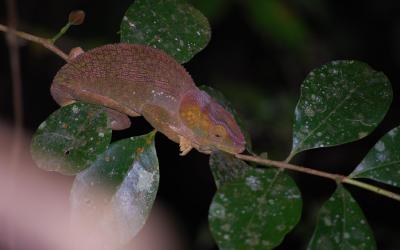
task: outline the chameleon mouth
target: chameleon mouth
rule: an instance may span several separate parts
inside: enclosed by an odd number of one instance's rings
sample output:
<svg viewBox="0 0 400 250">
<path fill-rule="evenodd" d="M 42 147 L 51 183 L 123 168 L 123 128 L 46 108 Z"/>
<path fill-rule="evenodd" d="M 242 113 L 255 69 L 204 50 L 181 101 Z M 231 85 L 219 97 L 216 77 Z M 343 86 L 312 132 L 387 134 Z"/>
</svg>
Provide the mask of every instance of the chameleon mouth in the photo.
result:
<svg viewBox="0 0 400 250">
<path fill-rule="evenodd" d="M 236 143 L 232 146 L 230 146 L 222 145 L 216 148 L 219 150 L 223 150 L 222 151 L 232 154 L 236 154 L 241 153 L 245 150 L 245 144 L 240 143 Z"/>
<path fill-rule="evenodd" d="M 245 149 L 245 144 L 241 144 L 236 147 L 231 148 L 233 149 L 230 153 L 234 154 L 238 154 L 243 152 Z"/>
<path fill-rule="evenodd" d="M 200 146 L 196 145 L 193 145 L 199 152 L 207 154 L 211 154 L 213 152 L 219 151 L 223 151 L 227 153 L 233 154 L 237 154 L 243 152 L 245 149 L 245 145 L 243 144 L 238 144 L 234 146 L 219 145 L 215 146 L 216 145 L 211 145 L 203 146 L 205 145 Z"/>
</svg>

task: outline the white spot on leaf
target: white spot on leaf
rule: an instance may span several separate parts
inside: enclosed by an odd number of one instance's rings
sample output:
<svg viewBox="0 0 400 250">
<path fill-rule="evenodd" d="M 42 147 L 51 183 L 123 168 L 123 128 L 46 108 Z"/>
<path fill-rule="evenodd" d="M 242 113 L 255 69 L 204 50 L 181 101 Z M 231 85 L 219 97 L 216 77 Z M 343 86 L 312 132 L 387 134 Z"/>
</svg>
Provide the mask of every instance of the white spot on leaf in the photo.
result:
<svg viewBox="0 0 400 250">
<path fill-rule="evenodd" d="M 138 174 L 139 176 L 137 186 L 138 191 L 141 192 L 148 190 L 152 187 L 154 178 L 154 174 L 143 169 L 141 169 Z"/>
<path fill-rule="evenodd" d="M 381 141 L 379 141 L 375 146 L 374 148 L 378 151 L 381 152 L 385 150 L 385 146 L 383 142 Z"/>
<path fill-rule="evenodd" d="M 77 106 L 73 106 L 72 108 L 72 112 L 75 114 L 78 114 L 80 110 Z"/>
<path fill-rule="evenodd" d="M 249 186 L 251 190 L 256 191 L 260 190 L 261 188 L 261 184 L 257 177 L 253 176 L 250 176 L 246 178 L 246 182 L 247 186 Z"/>
<path fill-rule="evenodd" d="M 210 207 L 210 215 L 217 218 L 222 219 L 226 218 L 225 217 L 225 210 L 224 206 L 216 202 L 213 202 Z"/>
<path fill-rule="evenodd" d="M 44 129 L 45 128 L 47 124 L 45 120 L 44 122 L 41 123 L 38 129 Z"/>
</svg>

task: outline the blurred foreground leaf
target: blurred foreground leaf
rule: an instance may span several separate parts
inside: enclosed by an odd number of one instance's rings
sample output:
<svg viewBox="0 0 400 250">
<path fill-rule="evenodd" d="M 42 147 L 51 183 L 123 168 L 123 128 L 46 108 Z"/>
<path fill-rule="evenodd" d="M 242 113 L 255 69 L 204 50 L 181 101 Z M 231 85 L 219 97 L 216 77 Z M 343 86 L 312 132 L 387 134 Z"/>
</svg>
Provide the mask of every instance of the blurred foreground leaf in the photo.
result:
<svg viewBox="0 0 400 250">
<path fill-rule="evenodd" d="M 134 237 L 144 224 L 150 212 L 157 193 L 159 181 L 159 174 L 158 161 L 154 145 L 154 131 L 152 133 L 142 136 L 121 140 L 110 145 L 109 149 L 98 157 L 91 167 L 76 176 L 71 192 L 71 202 L 72 220 L 75 226 L 81 223 L 89 225 L 90 233 L 92 233 L 93 240 L 98 241 L 100 245 L 108 249 L 128 243 L 132 237 Z"/>
<path fill-rule="evenodd" d="M 55 171 L 64 174 L 73 175 L 87 168 L 95 160 L 96 156 L 104 151 L 111 141 L 111 128 L 108 120 L 107 115 L 102 107 L 90 104 L 80 103 L 75 103 L 59 109 L 52 114 L 41 124 L 32 138 L 31 149 L 32 158 L 39 167 L 48 171 Z"/>
<path fill-rule="evenodd" d="M 273 169 L 261 170 L 251 169 L 243 176 L 231 181 L 220 187 L 214 197 L 209 210 L 209 218 L 210 228 L 214 238 L 221 249 L 244 249 L 261 250 L 272 249 L 281 243 L 286 234 L 293 229 L 300 219 L 302 207 L 302 202 L 300 193 L 294 181 L 288 175 L 281 171 Z"/>
<path fill-rule="evenodd" d="M 388 132 L 385 136 L 382 137 L 368 153 L 361 163 L 357 167 L 352 173 L 349 177 L 356 178 L 367 178 L 384 183 L 395 186 L 400 186 L 400 127 L 397 127 Z"/>
<path fill-rule="evenodd" d="M 373 131 L 381 121 L 385 115 L 392 101 L 392 91 L 390 82 L 384 74 L 373 70 L 365 63 L 354 61 L 334 61 L 316 69 L 309 73 L 301 87 L 301 95 L 295 110 L 295 116 L 293 130 L 293 136 L 292 155 L 308 149 L 338 145 L 357 140 L 363 138 Z"/>
<path fill-rule="evenodd" d="M 331 250 L 354 249 L 361 250 L 371 250 L 376 249 L 376 245 L 373 234 L 368 224 L 360 207 L 344 187 L 343 188 L 340 184 L 335 192 L 325 204 L 324 204 L 319 213 L 317 226 L 308 247 L 308 250 L 318 250 L 322 249 Z"/>
<path fill-rule="evenodd" d="M 121 42 L 141 44 L 148 45 L 162 50 L 172 56 L 180 63 L 184 63 L 190 60 L 193 56 L 206 47 L 210 39 L 211 35 L 210 27 L 208 21 L 202 13 L 183 1 L 177 0 L 136 0 L 128 9 L 121 23 Z"/>
</svg>

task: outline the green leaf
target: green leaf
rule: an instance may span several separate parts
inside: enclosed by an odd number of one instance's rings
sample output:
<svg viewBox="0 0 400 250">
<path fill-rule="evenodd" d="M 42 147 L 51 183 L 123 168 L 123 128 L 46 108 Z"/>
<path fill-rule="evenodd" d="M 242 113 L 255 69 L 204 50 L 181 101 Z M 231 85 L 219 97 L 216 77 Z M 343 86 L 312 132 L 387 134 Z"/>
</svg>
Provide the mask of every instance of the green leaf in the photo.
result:
<svg viewBox="0 0 400 250">
<path fill-rule="evenodd" d="M 319 213 L 317 226 L 308 247 L 308 250 L 321 250 L 319 249 L 334 250 L 348 249 L 363 250 L 376 249 L 376 245 L 373 234 L 367 222 L 361 209 L 357 203 L 347 191 L 340 184 L 335 192 L 325 204 L 324 204 Z"/>
<path fill-rule="evenodd" d="M 240 177 L 243 177 L 251 167 L 243 161 L 236 158 L 231 154 L 220 151 L 216 151 L 211 154 L 209 160 L 210 168 L 214 178 L 217 188 L 219 188 L 223 185 Z"/>
<path fill-rule="evenodd" d="M 400 127 L 396 127 L 383 136 L 368 153 L 361 163 L 357 167 L 350 175 L 351 178 L 367 178 L 384 183 L 395 186 L 400 186 Z"/>
<path fill-rule="evenodd" d="M 159 181 L 159 170 L 158 161 L 154 145 L 154 131 L 152 133 L 142 136 L 125 139 L 111 144 L 108 150 L 102 154 L 100 154 L 92 166 L 76 176 L 71 192 L 71 199 L 72 220 L 74 224 L 86 223 L 96 239 L 100 242 L 104 249 L 110 249 L 116 246 L 122 245 L 130 241 L 143 226 L 150 212 L 157 193 Z"/>
<path fill-rule="evenodd" d="M 262 250 L 271 249 L 280 244 L 284 237 L 299 221 L 301 214 L 302 202 L 300 193 L 295 183 L 288 175 L 281 171 L 273 169 L 268 169 L 263 171 L 255 169 L 250 169 L 246 175 L 223 185 L 217 192 L 214 197 L 209 210 L 209 218 L 210 228 L 214 238 L 221 249 L 243 249 Z"/>
<path fill-rule="evenodd" d="M 383 73 L 374 71 L 365 63 L 354 61 L 334 61 L 314 70 L 307 76 L 301 88 L 301 95 L 295 110 L 295 116 L 293 130 L 293 136 L 292 155 L 308 149 L 338 145 L 357 140 L 366 136 L 375 129 L 385 115 L 392 101 L 392 91 L 390 82 Z"/>
<path fill-rule="evenodd" d="M 121 42 L 144 44 L 163 50 L 172 56 L 180 63 L 184 63 L 190 60 L 193 56 L 206 47 L 210 39 L 211 35 L 210 27 L 207 19 L 197 10 L 190 5 L 182 1 L 176 0 L 136 0 L 128 9 L 121 23 Z"/>
<path fill-rule="evenodd" d="M 229 112 L 232 114 L 241 130 L 245 138 L 246 145 L 246 149 L 248 152 L 252 152 L 252 148 L 251 137 L 248 131 L 249 131 L 245 123 L 239 114 L 227 98 L 219 91 L 211 87 L 204 85 L 202 85 L 198 87 L 200 88 L 200 89 L 206 92 L 213 98 Z"/>
<path fill-rule="evenodd" d="M 87 168 L 95 159 L 97 155 L 105 150 L 111 141 L 111 127 L 104 109 L 100 106 L 82 103 L 75 103 L 59 109 L 52 114 L 41 124 L 32 138 L 31 149 L 32 158 L 39 167 L 48 171 L 54 171 L 68 175 L 73 175 Z"/>
</svg>

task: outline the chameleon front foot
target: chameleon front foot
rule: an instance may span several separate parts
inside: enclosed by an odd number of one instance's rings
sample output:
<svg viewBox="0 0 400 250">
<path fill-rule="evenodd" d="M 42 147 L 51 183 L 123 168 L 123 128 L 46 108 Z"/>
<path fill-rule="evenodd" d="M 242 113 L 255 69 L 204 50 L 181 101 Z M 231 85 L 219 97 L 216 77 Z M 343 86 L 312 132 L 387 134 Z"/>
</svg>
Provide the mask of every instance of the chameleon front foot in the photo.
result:
<svg viewBox="0 0 400 250">
<path fill-rule="evenodd" d="M 181 150 L 180 156 L 183 156 L 189 153 L 192 148 L 193 148 L 191 144 L 191 141 L 181 136 L 179 136 L 179 142 L 180 152 Z"/>
<path fill-rule="evenodd" d="M 111 126 L 112 130 L 123 130 L 128 128 L 132 125 L 128 116 L 115 110 L 108 108 L 106 108 L 107 113 L 109 118 L 111 122 Z"/>
</svg>

